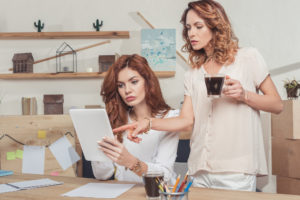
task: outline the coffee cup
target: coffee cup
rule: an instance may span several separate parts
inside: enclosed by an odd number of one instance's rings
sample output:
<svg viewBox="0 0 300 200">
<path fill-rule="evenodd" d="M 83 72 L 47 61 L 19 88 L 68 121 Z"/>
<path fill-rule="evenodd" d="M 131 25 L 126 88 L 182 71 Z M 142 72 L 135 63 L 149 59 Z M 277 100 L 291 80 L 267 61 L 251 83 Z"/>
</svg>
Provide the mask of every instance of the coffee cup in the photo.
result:
<svg viewBox="0 0 300 200">
<path fill-rule="evenodd" d="M 146 193 L 146 198 L 149 200 L 156 200 L 160 199 L 159 189 L 158 184 L 159 186 L 159 181 L 163 181 L 163 172 L 148 172 L 145 174 L 143 174 L 143 180 Z"/>
<path fill-rule="evenodd" d="M 213 97 L 217 98 L 221 96 L 222 89 L 224 84 L 225 76 L 224 74 L 212 74 L 214 75 L 209 74 L 205 74 L 204 76 L 205 80 L 205 83 L 207 91 L 207 96 L 209 97 Z"/>
</svg>

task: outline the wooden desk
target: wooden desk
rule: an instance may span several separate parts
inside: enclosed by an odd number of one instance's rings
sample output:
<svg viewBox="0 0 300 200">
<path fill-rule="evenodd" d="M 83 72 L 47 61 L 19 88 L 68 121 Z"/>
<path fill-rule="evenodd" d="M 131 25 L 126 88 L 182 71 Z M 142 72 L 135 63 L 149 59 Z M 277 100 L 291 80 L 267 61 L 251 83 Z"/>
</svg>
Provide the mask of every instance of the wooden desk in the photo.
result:
<svg viewBox="0 0 300 200">
<path fill-rule="evenodd" d="M 92 200 L 95 198 L 86 198 L 66 197 L 60 196 L 63 194 L 90 182 L 101 182 L 94 179 L 81 178 L 73 177 L 56 177 L 52 176 L 32 175 L 20 175 L 16 174 L 10 176 L 0 177 L 0 184 L 14 182 L 44 178 L 49 178 L 53 180 L 65 182 L 63 185 L 52 186 L 46 187 L 20 191 L 4 193 L 0 194 L 0 200 L 6 200 L 8 199 L 13 200 L 17 200 L 21 199 L 26 200 L 61 200 L 59 199 L 68 200 L 66 199 L 75 200 L 82 200 L 87 199 Z M 299 200 L 300 196 L 292 195 L 275 194 L 263 193 L 247 192 L 231 191 L 208 189 L 198 188 L 191 188 L 189 195 L 189 200 L 194 200 L 198 199 L 205 200 L 295 200 Z M 142 184 L 136 184 L 132 189 L 127 192 L 122 194 L 118 199 L 123 199 L 134 200 L 145 199 L 145 193 L 144 188 Z M 109 181 L 109 183 L 113 183 L 115 181 Z"/>
</svg>

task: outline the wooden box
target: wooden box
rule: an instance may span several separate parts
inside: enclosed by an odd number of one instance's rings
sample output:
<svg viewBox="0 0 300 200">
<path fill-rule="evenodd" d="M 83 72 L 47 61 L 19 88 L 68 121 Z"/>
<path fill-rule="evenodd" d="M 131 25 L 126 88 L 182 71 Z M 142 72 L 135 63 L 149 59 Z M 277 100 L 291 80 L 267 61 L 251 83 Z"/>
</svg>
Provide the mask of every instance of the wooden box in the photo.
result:
<svg viewBox="0 0 300 200">
<path fill-rule="evenodd" d="M 295 140 L 279 138 L 272 138 L 272 174 L 286 177 L 295 178 L 300 178 L 300 140 Z"/>
<path fill-rule="evenodd" d="M 106 72 L 111 65 L 115 62 L 115 55 L 99 55 L 99 60 L 98 58 L 99 66 L 99 72 Z"/>
<path fill-rule="evenodd" d="M 59 114 L 63 114 L 63 105 L 64 99 L 62 94 L 59 94 L 55 95 L 44 95 L 44 100 L 43 98 L 44 106 L 44 114 L 46 115 Z"/>
<path fill-rule="evenodd" d="M 300 101 L 298 100 L 285 100 L 283 101 L 284 107 L 282 113 L 278 115 L 273 114 L 272 113 L 271 118 L 272 136 L 275 137 L 279 138 L 296 139 L 300 139 Z"/>
<path fill-rule="evenodd" d="M 289 194 L 300 195 L 300 179 L 290 178 L 287 177 L 277 176 L 277 193 L 284 194 Z"/>
<path fill-rule="evenodd" d="M 15 53 L 12 60 L 13 62 L 13 73 L 33 73 L 33 66 L 34 60 L 32 54 L 33 53 Z"/>
</svg>

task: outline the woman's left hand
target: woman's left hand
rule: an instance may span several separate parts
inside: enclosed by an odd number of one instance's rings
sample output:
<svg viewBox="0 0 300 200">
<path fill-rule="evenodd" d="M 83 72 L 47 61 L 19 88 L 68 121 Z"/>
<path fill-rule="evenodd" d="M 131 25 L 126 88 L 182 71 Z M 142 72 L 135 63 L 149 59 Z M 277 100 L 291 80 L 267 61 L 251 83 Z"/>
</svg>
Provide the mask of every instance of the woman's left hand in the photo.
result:
<svg viewBox="0 0 300 200">
<path fill-rule="evenodd" d="M 136 159 L 132 154 L 130 154 L 123 144 L 118 141 L 116 137 L 114 139 L 112 138 L 105 137 L 100 141 L 98 142 L 99 146 L 99 147 L 111 160 L 120 165 L 130 168 L 132 167 L 133 163 L 135 163 Z"/>
<path fill-rule="evenodd" d="M 226 76 L 225 85 L 224 89 L 223 90 L 223 94 L 228 97 L 230 97 L 238 101 L 240 101 L 244 102 L 245 100 L 245 92 L 246 92 L 239 81 L 234 79 L 232 79 L 228 76 Z"/>
</svg>

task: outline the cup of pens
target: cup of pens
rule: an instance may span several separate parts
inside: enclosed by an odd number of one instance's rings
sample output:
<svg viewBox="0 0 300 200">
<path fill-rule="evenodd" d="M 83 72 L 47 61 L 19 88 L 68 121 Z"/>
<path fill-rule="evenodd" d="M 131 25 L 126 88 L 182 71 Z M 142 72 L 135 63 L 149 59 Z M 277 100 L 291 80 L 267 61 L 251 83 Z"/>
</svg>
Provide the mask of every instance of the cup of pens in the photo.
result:
<svg viewBox="0 0 300 200">
<path fill-rule="evenodd" d="M 188 179 L 188 175 L 185 175 L 185 176 L 181 183 L 180 182 L 180 174 L 177 178 L 177 179 L 174 186 L 173 187 L 169 187 L 162 182 L 160 182 L 159 189 L 160 189 L 159 193 L 160 193 L 161 200 L 188 200 L 188 198 L 189 188 L 191 187 L 193 180 L 192 178 L 189 182 Z"/>
</svg>

